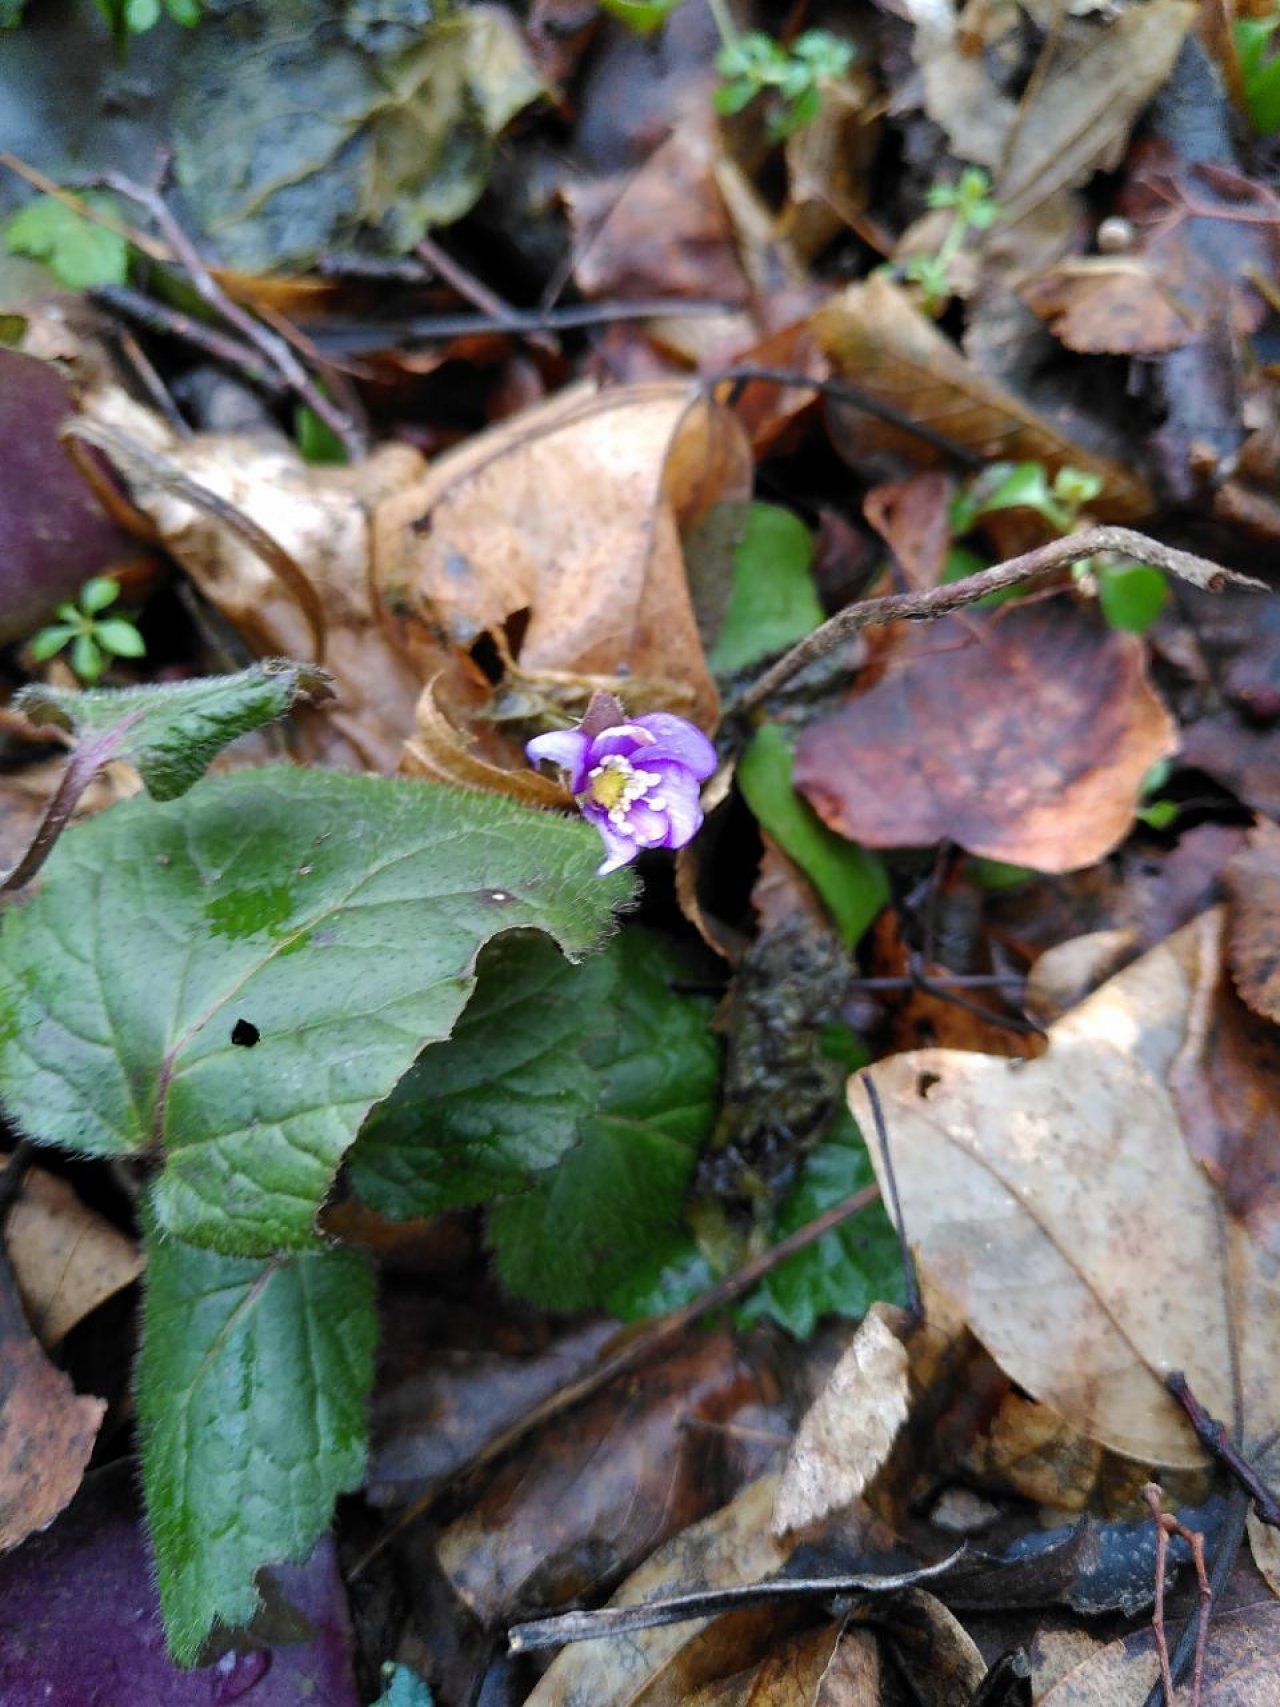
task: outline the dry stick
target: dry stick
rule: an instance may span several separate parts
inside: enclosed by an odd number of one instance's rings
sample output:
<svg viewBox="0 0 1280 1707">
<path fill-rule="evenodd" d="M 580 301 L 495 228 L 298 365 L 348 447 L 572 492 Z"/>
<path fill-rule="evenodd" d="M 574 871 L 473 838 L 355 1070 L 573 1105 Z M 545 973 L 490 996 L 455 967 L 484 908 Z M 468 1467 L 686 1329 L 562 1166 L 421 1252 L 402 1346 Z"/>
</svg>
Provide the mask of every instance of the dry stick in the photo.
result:
<svg viewBox="0 0 1280 1707">
<path fill-rule="evenodd" d="M 1155 1591 L 1152 1623 L 1155 1634 L 1167 1707 L 1175 1707 L 1175 1688 L 1164 1629 L 1165 1568 L 1169 1541 L 1175 1535 L 1182 1539 L 1190 1549 L 1195 1566 L 1199 1596 L 1192 1681 L 1191 1707 L 1200 1707 L 1205 1649 L 1213 1592 L 1205 1566 L 1204 1537 L 1200 1532 L 1190 1530 L 1172 1515 L 1163 1512 L 1161 1502 L 1162 1491 L 1156 1483 L 1148 1483 L 1143 1490 L 1156 1527 Z"/>
<path fill-rule="evenodd" d="M 353 462 L 360 459 L 367 447 L 355 424 L 317 388 L 287 342 L 241 306 L 218 284 L 200 254 L 176 220 L 158 192 L 115 171 L 104 173 L 96 180 L 146 210 L 188 274 L 199 296 L 265 356 L 288 385 L 341 440 Z"/>
<path fill-rule="evenodd" d="M 399 318 L 383 322 L 330 320 L 316 326 L 316 345 L 336 353 L 353 355 L 385 349 L 391 337 L 435 341 L 486 333 L 535 338 L 538 334 L 587 329 L 602 325 L 673 317 L 706 317 L 725 314 L 727 304 L 717 300 L 666 298 L 596 302 L 546 310 L 515 309 L 501 318 L 486 314 L 460 312 Z"/>
<path fill-rule="evenodd" d="M 652 1322 L 590 1371 L 547 1396 L 492 1439 L 452 1472 L 448 1480 L 456 1482 L 502 1457 L 537 1428 L 587 1400 L 618 1377 L 647 1359 L 660 1347 L 679 1336 L 704 1315 L 712 1313 L 743 1296 L 779 1264 L 803 1250 L 869 1206 L 880 1194 L 873 1183 L 832 1207 L 683 1306 Z M 348 1581 L 356 1579 L 400 1531 L 412 1524 L 434 1504 L 444 1489 L 442 1484 L 430 1490 L 398 1516 L 395 1525 L 362 1555 L 350 1572 Z"/>
<path fill-rule="evenodd" d="M 73 751 L 52 798 L 30 844 L 16 866 L 0 884 L 0 895 L 16 892 L 30 882 L 42 867 L 58 838 L 69 823 L 78 802 L 100 769 L 118 754 L 122 737 L 141 715 L 140 710 L 85 742 Z"/>
<path fill-rule="evenodd" d="M 110 231 L 161 264 L 171 264 L 174 258 L 166 246 L 151 239 L 144 233 L 118 219 L 106 210 L 94 207 L 78 195 L 11 153 L 0 151 L 0 165 L 12 172 L 33 188 L 55 200 L 87 221 Z"/>
<path fill-rule="evenodd" d="M 1255 1469 L 1231 1441 L 1224 1424 L 1211 1416 L 1191 1390 L 1183 1372 L 1171 1371 L 1165 1379 L 1165 1387 L 1184 1410 L 1201 1444 L 1214 1460 L 1220 1463 L 1252 1500 L 1260 1522 L 1280 1529 L 1280 1503 Z"/>
<path fill-rule="evenodd" d="M 899 1245 L 908 1310 L 917 1323 L 924 1318 L 916 1264 L 907 1239 L 905 1224 L 890 1149 L 887 1128 L 878 1091 L 869 1072 L 862 1079 L 871 1107 L 885 1175 L 888 1187 L 888 1206 Z"/>
<path fill-rule="evenodd" d="M 104 451 L 122 471 L 137 470 L 146 479 L 217 520 L 234 532 L 282 582 L 296 601 L 311 630 L 315 664 L 324 663 L 327 625 L 323 606 L 314 586 L 292 555 L 258 523 L 207 486 L 190 478 L 163 456 L 120 431 L 76 416 L 61 429 L 62 441 L 82 441 Z"/>
<path fill-rule="evenodd" d="M 775 663 L 744 693 L 736 708 L 743 712 L 753 710 L 804 668 L 864 628 L 902 620 L 932 620 L 975 603 L 993 593 L 1033 581 L 1100 552 L 1111 552 L 1158 567 L 1199 587 L 1217 592 L 1228 584 L 1269 591 L 1265 583 L 1237 573 L 1203 557 L 1171 547 L 1129 528 L 1097 525 L 1051 542 L 962 580 L 925 592 L 888 596 L 848 606 L 812 632 Z"/>
<path fill-rule="evenodd" d="M 242 374 L 252 385 L 274 397 L 286 395 L 289 388 L 274 368 L 264 363 L 253 346 L 220 332 L 129 287 L 106 284 L 89 291 L 91 298 L 121 317 L 160 335 L 174 337 L 197 348 L 217 362 Z"/>
</svg>

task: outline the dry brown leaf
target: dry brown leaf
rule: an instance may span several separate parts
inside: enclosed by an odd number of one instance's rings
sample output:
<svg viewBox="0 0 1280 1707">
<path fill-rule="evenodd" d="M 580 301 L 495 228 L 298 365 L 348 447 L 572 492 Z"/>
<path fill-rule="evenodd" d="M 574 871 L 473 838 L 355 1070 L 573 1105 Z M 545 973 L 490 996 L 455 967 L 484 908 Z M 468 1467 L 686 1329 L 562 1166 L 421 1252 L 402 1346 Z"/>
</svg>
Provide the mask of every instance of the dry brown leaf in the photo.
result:
<svg viewBox="0 0 1280 1707">
<path fill-rule="evenodd" d="M 67 1332 L 111 1296 L 137 1279 L 144 1266 L 139 1245 L 83 1204 L 69 1184 L 43 1170 L 30 1167 L 24 1177 L 22 1190 L 5 1221 L 5 1243 L 9 1262 L 32 1331 L 46 1348 L 53 1348 Z M 8 1158 L 0 1151 L 0 1170 Z"/>
<path fill-rule="evenodd" d="M 135 503 L 153 521 L 166 547 L 201 590 L 259 654 L 310 659 L 315 651 L 314 626 L 294 592 L 222 518 L 192 504 L 164 481 L 164 469 L 195 483 L 256 524 L 295 560 L 323 610 L 327 635 L 325 665 L 335 678 L 337 701 L 322 713 L 297 715 L 298 756 L 342 768 L 394 771 L 404 738 L 410 733 L 422 677 L 373 601 L 370 513 L 386 494 L 414 480 L 422 460 L 410 447 L 391 443 L 352 468 L 311 467 L 290 446 L 230 435 L 202 434 L 179 440 L 163 421 L 118 391 L 103 388 L 84 400 L 87 419 L 126 435 L 148 453 L 144 459 L 121 461 Z"/>
<path fill-rule="evenodd" d="M 1155 503 L 1147 485 L 1125 467 L 1096 455 L 1063 435 L 1054 424 L 973 367 L 945 335 L 914 307 L 908 296 L 883 274 L 873 274 L 867 281 L 852 286 L 815 313 L 812 324 L 819 343 L 835 370 L 874 398 L 986 460 L 1039 460 L 1052 472 L 1068 465 L 1100 476 L 1105 486 L 1093 509 L 1099 518 L 1117 523 L 1149 515 Z M 828 416 L 837 450 L 849 461 L 858 461 L 868 444 L 894 449 L 919 467 L 940 466 L 943 454 L 902 429 L 888 427 L 842 405 L 829 405 Z"/>
<path fill-rule="evenodd" d="M 880 1707 L 880 1666 L 877 1645 L 866 1632 L 845 1629 L 840 1621 L 782 1639 L 760 1663 L 708 1685 L 686 1698 L 685 1707 Z"/>
<path fill-rule="evenodd" d="M 952 542 L 949 511 L 952 486 L 947 476 L 938 472 L 919 475 L 904 481 L 884 483 L 872 488 L 863 499 L 863 512 L 868 522 L 889 546 L 906 579 L 908 591 L 930 591 L 941 583 L 946 557 Z"/>
<path fill-rule="evenodd" d="M 487 631 L 502 633 L 517 613 L 528 612 L 528 626 L 512 651 L 525 678 L 598 677 L 625 691 L 632 710 L 668 708 L 713 727 L 719 706 L 694 619 L 679 536 L 717 502 L 750 496 L 749 448 L 735 420 L 684 383 L 620 388 L 602 395 L 575 389 L 484 432 L 434 466 L 420 483 L 381 507 L 376 518 L 376 554 L 389 586 L 461 646 Z"/>
<path fill-rule="evenodd" d="M 669 1625 L 629 1635 L 569 1645 L 557 1656 L 527 1700 L 526 1707 L 682 1707 L 691 1691 L 768 1651 L 779 1625 L 777 1612 L 766 1608 L 721 1618 Z M 628 1606 L 665 1594 L 755 1582 L 780 1569 L 788 1554 L 770 1535 L 770 1520 L 778 1479 L 771 1475 L 749 1485 L 730 1504 L 667 1542 L 630 1576 L 608 1604 Z"/>
<path fill-rule="evenodd" d="M 1165 1374 L 1180 1368 L 1207 1409 L 1233 1426 L 1236 1410 L 1233 1372 L 1239 1370 L 1246 1443 L 1266 1443 L 1280 1409 L 1275 1383 L 1280 1364 L 1280 1285 L 1245 1229 L 1231 1217 L 1188 1146 L 1169 1084 L 1184 1053 L 1197 1050 L 1196 997 L 1218 965 L 1217 917 L 1207 914 L 1124 970 L 1051 1028 L 1047 1055 L 1026 1064 L 933 1049 L 893 1058 L 872 1070 L 885 1110 L 906 1227 L 922 1270 L 959 1310 L 1010 1377 L 1086 1434 L 1138 1461 L 1191 1468 L 1203 1462 L 1202 1451 L 1164 1387 Z M 850 1106 L 868 1134 L 875 1130 L 860 1075 L 850 1082 Z M 883 1159 L 873 1142 L 873 1157 L 883 1182 Z"/>
<path fill-rule="evenodd" d="M 1276 1707 L 1280 1702 L 1280 1605 L 1272 1598 L 1214 1614 L 1209 1628 L 1201 1699 L 1210 1707 Z M 1104 1646 L 1060 1678 L 1044 1695 L 1037 1694 L 1038 1707 L 1141 1707 L 1160 1677 L 1153 1633 L 1145 1628 Z"/>
<path fill-rule="evenodd" d="M 1181 301 L 1147 260 L 1140 256 L 1090 257 L 1064 262 L 1023 283 L 1018 293 L 1064 345 L 1077 352 L 1148 356 L 1180 348 L 1198 337 L 1202 323 L 1194 305 Z"/>
<path fill-rule="evenodd" d="M 1264 818 L 1250 834 L 1248 846 L 1234 857 L 1226 870 L 1226 884 L 1231 900 L 1229 936 L 1231 969 L 1238 992 L 1252 1010 L 1280 1024 L 1280 827 Z"/>
<path fill-rule="evenodd" d="M 436 701 L 436 684 L 434 680 L 423 689 L 415 715 L 416 733 L 406 744 L 400 767 L 403 774 L 504 795 L 532 806 L 547 808 L 572 808 L 573 796 L 563 785 L 533 770 L 511 771 L 487 762 L 475 752 L 472 741 L 445 716 Z"/>
<path fill-rule="evenodd" d="M 872 1608 L 863 1607 L 860 1613 L 891 1629 L 895 1662 L 910 1678 L 912 1698 L 924 1707 L 970 1707 L 988 1668 L 975 1642 L 953 1614 L 940 1601 L 921 1588 L 911 1588 Z"/>
<path fill-rule="evenodd" d="M 79 1486 L 107 1405 L 100 1399 L 76 1394 L 68 1377 L 51 1364 L 29 1329 L 7 1264 L 0 1258 L 0 1552 L 16 1547 L 28 1536 L 46 1527 L 71 1500 Z"/>
<path fill-rule="evenodd" d="M 795 784 L 831 829 L 870 847 L 926 846 L 948 839 L 975 853 L 1056 873 L 1096 863 L 1122 840 L 1131 828 L 1143 778 L 1154 763 L 1178 750 L 1175 726 L 1147 679 L 1144 648 L 1138 638 L 1109 629 L 1089 609 L 1053 600 L 1004 609 L 987 618 L 949 618 L 911 630 L 891 658 L 886 675 L 833 716 L 808 726 L 797 745 Z"/>
<path fill-rule="evenodd" d="M 793 132 L 786 142 L 787 192 L 778 222 L 779 234 L 797 256 L 809 263 L 845 228 L 850 219 L 856 221 L 866 204 L 869 172 L 879 138 L 880 104 L 873 81 L 856 67 L 844 79 L 826 84 L 820 108 L 813 120 Z"/>
<path fill-rule="evenodd" d="M 784 1466 L 773 1517 L 774 1534 L 783 1537 L 806 1531 L 859 1500 L 884 1463 L 909 1410 L 908 1354 L 900 1334 L 906 1322 L 902 1312 L 889 1305 L 874 1304 L 832 1373 L 824 1389 L 801 1422 Z"/>
</svg>

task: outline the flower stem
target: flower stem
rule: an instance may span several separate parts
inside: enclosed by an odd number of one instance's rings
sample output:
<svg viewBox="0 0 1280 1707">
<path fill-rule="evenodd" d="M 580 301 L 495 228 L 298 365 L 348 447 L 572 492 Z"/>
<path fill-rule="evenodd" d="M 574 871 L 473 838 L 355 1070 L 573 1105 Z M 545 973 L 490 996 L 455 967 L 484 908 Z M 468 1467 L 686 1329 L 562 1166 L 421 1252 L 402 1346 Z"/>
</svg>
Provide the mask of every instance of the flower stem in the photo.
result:
<svg viewBox="0 0 1280 1707">
<path fill-rule="evenodd" d="M 708 7 L 722 44 L 726 48 L 736 46 L 740 33 L 729 9 L 727 0 L 707 0 Z"/>
</svg>

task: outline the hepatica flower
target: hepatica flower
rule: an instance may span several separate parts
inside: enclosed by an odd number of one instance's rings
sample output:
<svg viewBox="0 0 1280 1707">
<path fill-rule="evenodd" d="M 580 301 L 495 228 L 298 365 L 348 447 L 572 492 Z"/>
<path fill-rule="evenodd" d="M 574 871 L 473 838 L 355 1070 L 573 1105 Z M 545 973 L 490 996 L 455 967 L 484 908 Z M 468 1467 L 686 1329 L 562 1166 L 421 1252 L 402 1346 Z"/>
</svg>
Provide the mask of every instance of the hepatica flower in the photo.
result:
<svg viewBox="0 0 1280 1707">
<path fill-rule="evenodd" d="M 596 873 L 602 876 L 630 862 L 642 849 L 683 847 L 701 827 L 700 783 L 714 771 L 717 759 L 712 744 L 693 724 L 674 714 L 654 713 L 627 720 L 621 705 L 611 695 L 595 695 L 579 728 L 537 736 L 525 746 L 530 762 L 549 761 L 560 767 L 583 814 L 605 841 L 606 857 Z"/>
</svg>

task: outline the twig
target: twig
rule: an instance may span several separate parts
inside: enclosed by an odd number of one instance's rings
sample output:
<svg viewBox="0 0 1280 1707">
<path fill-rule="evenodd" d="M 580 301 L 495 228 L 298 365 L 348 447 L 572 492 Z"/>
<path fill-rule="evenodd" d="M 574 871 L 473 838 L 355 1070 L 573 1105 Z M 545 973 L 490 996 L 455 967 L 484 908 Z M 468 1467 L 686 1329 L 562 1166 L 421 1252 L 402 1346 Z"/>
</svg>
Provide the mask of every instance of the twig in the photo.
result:
<svg viewBox="0 0 1280 1707">
<path fill-rule="evenodd" d="M 755 1606 L 818 1599 L 829 1600 L 864 1594 L 895 1593 L 950 1572 L 967 1551 L 963 1546 L 935 1564 L 896 1574 L 853 1574 L 824 1577 L 782 1577 L 694 1591 L 624 1606 L 609 1606 L 594 1610 L 576 1610 L 511 1626 L 508 1635 L 508 1652 L 518 1654 L 571 1642 L 634 1634 L 642 1630 L 717 1616 Z"/>
<path fill-rule="evenodd" d="M 254 347 L 126 286 L 106 285 L 95 288 L 88 293 L 93 300 L 126 319 L 160 335 L 174 337 L 199 349 L 216 361 L 241 373 L 252 385 L 274 397 L 285 395 L 290 389 L 274 368 L 263 363 Z"/>
<path fill-rule="evenodd" d="M 984 457 L 930 426 L 912 419 L 908 414 L 848 381 L 806 375 L 798 371 L 751 365 L 737 365 L 705 376 L 705 384 L 713 387 L 728 382 L 761 382 L 791 389 L 814 391 L 856 408 L 865 413 L 892 425 L 941 451 L 961 466 L 977 469 L 987 465 Z"/>
<path fill-rule="evenodd" d="M 186 438 L 192 436 L 192 428 L 184 418 L 156 369 L 132 332 L 126 326 L 117 328 L 116 337 L 120 350 L 130 364 L 156 408 L 163 415 L 177 437 Z"/>
<path fill-rule="evenodd" d="M 888 596 L 848 606 L 808 635 L 765 672 L 741 697 L 736 708 L 743 713 L 754 709 L 801 670 L 864 628 L 899 621 L 933 620 L 977 602 L 995 592 L 1033 581 L 1100 552 L 1112 552 L 1162 569 L 1211 592 L 1232 584 L 1270 592 L 1265 583 L 1227 569 L 1208 559 L 1166 545 L 1130 528 L 1098 525 L 1045 544 L 960 581 L 923 592 Z"/>
<path fill-rule="evenodd" d="M 482 1447 L 451 1473 L 451 1482 L 467 1477 L 509 1452 L 537 1428 L 584 1402 L 618 1377 L 648 1359 L 657 1349 L 681 1335 L 699 1319 L 741 1298 L 777 1266 L 825 1236 L 874 1202 L 880 1193 L 873 1183 L 832 1207 L 683 1306 L 647 1324 L 615 1352 L 580 1377 L 548 1395 Z M 437 1501 L 444 1484 L 432 1488 L 400 1514 L 394 1526 L 362 1555 L 349 1573 L 349 1581 L 359 1576 L 397 1533 L 415 1521 Z"/>
<path fill-rule="evenodd" d="M 1280 1504 L 1259 1474 L 1231 1441 L 1224 1424 L 1212 1417 L 1192 1392 L 1182 1371 L 1173 1371 L 1166 1377 L 1165 1384 L 1168 1391 L 1183 1408 L 1199 1440 L 1209 1454 L 1222 1465 L 1252 1500 L 1255 1512 L 1260 1521 L 1272 1527 L 1280 1528 Z"/>
<path fill-rule="evenodd" d="M 1236 1486 L 1230 1494 L 1226 1517 L 1220 1533 L 1219 1543 L 1208 1578 L 1209 1595 L 1220 1595 L 1226 1584 L 1243 1540 L 1249 1507 L 1248 1495 Z M 1170 1658 L 1170 1674 L 1175 1684 L 1181 1679 L 1201 1642 L 1201 1618 L 1187 1619 Z M 1142 1707 L 1159 1707 L 1164 1692 L 1163 1679 L 1157 1679 Z M 1200 1600 L 1204 1603 L 1203 1588 Z"/>
<path fill-rule="evenodd" d="M 480 313 L 457 313 L 411 317 L 385 323 L 329 321 L 315 328 L 317 346 L 349 355 L 385 349 L 390 338 L 417 339 L 434 341 L 485 333 L 533 337 L 540 333 L 570 331 L 604 325 L 678 316 L 702 317 L 724 314 L 728 307 L 724 302 L 698 299 L 663 298 L 628 301 L 591 303 L 547 310 L 514 309 L 502 318 Z"/>
<path fill-rule="evenodd" d="M 890 1150 L 887 1128 L 878 1091 L 869 1073 L 862 1078 L 871 1107 L 885 1175 L 888 1187 L 888 1206 L 899 1244 L 908 1311 L 916 1322 L 923 1320 L 923 1310 L 918 1277 L 914 1258 L 909 1246 L 897 1183 Z"/>
<path fill-rule="evenodd" d="M 238 536 L 280 580 L 295 599 L 311 631 L 315 664 L 324 663 L 327 625 L 323 606 L 315 587 L 292 555 L 253 519 L 210 488 L 186 475 L 166 458 L 114 428 L 76 416 L 64 425 L 59 436 L 70 446 L 81 440 L 103 451 L 126 473 L 131 470 L 219 521 Z"/>
<path fill-rule="evenodd" d="M 1156 1527 L 1155 1579 L 1152 1624 L 1156 1640 L 1166 1707 L 1176 1707 L 1174 1681 L 1164 1627 L 1165 1572 L 1169 1540 L 1176 1535 L 1190 1548 L 1196 1572 L 1199 1596 L 1196 1626 L 1190 1707 L 1200 1707 L 1203 1679 L 1204 1656 L 1213 1592 L 1206 1570 L 1203 1535 L 1186 1527 L 1175 1516 L 1163 1512 L 1161 1502 L 1162 1491 L 1156 1483 L 1148 1483 L 1143 1490 Z"/>
<path fill-rule="evenodd" d="M 106 210 L 94 207 L 73 191 L 60 184 L 18 157 L 6 151 L 0 151 L 0 165 L 12 172 L 37 191 L 55 200 L 89 222 L 112 232 L 160 264 L 172 264 L 173 256 L 166 246 L 151 239 L 144 233 L 120 220 Z"/>
<path fill-rule="evenodd" d="M 215 279 L 196 248 L 171 213 L 159 192 L 118 172 L 107 171 L 93 180 L 145 209 L 188 274 L 199 296 L 268 360 L 290 388 L 339 436 L 353 461 L 361 459 L 367 447 L 355 424 L 318 389 L 286 341 L 233 300 Z"/>
</svg>

